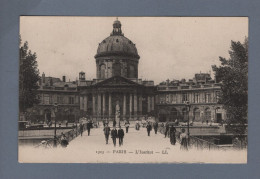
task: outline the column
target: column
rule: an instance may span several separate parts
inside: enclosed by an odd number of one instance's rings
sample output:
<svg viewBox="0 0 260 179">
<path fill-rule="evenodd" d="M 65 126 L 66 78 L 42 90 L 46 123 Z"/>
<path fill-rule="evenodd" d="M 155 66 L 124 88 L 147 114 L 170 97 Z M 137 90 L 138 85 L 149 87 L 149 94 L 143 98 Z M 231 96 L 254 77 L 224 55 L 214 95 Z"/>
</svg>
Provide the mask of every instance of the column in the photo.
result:
<svg viewBox="0 0 260 179">
<path fill-rule="evenodd" d="M 132 94 L 130 94 L 129 97 L 129 115 L 131 119 L 132 111 Z"/>
<path fill-rule="evenodd" d="M 151 108 L 150 96 L 148 96 L 147 99 L 148 103 L 147 108 L 147 112 L 150 112 L 151 111 L 150 106 Z"/>
<path fill-rule="evenodd" d="M 134 97 L 134 112 L 135 118 L 137 115 L 137 106 L 138 108 L 137 103 L 137 94 L 135 92 Z"/>
<path fill-rule="evenodd" d="M 109 119 L 111 117 L 112 113 L 112 106 L 111 93 L 109 93 Z"/>
<path fill-rule="evenodd" d="M 154 110 L 154 96 L 152 96 L 151 99 L 151 110 Z"/>
<path fill-rule="evenodd" d="M 103 109 L 103 119 L 105 117 L 106 107 L 106 103 L 105 98 L 106 100 L 106 95 L 107 94 L 103 93 L 103 104 L 102 109 L 103 107 L 102 111 Z"/>
<path fill-rule="evenodd" d="M 83 110 L 84 106 L 83 108 L 84 104 L 84 97 L 80 96 L 80 110 Z"/>
<path fill-rule="evenodd" d="M 98 93 L 98 105 L 97 110 L 98 108 L 97 112 L 99 113 L 97 113 L 98 117 L 98 119 L 100 119 L 101 113 L 101 95 L 102 94 Z"/>
<path fill-rule="evenodd" d="M 139 107 L 140 115 L 142 115 L 142 96 L 143 95 L 139 96 Z"/>
<path fill-rule="evenodd" d="M 125 120 L 126 112 L 126 94 L 124 94 L 123 99 L 123 117 Z"/>
<path fill-rule="evenodd" d="M 88 100 L 88 96 L 85 96 L 84 99 L 84 111 L 87 111 L 88 105 L 87 107 Z"/>
<path fill-rule="evenodd" d="M 96 94 L 92 94 L 92 116 L 95 116 L 96 114 L 96 102 L 95 99 L 96 101 L 95 95 Z"/>
</svg>

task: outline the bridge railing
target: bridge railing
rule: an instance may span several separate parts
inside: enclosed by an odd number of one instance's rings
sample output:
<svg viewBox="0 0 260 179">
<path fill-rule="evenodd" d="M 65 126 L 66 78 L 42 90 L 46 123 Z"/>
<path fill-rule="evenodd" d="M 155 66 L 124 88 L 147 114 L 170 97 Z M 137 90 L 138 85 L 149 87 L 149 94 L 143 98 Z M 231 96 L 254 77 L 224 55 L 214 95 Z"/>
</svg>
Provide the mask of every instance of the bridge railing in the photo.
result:
<svg viewBox="0 0 260 179">
<path fill-rule="evenodd" d="M 205 150 L 225 150 L 224 148 L 213 143 L 199 138 L 194 136 L 190 136 L 189 140 L 188 141 L 188 145 L 189 143 L 188 148 L 190 149 Z M 177 130 L 176 133 L 176 139 L 178 143 L 181 143 L 180 138 L 180 136 L 181 132 Z M 158 131 L 164 135 L 165 135 L 165 131 L 166 131 L 165 127 L 161 127 L 161 125 L 158 129 Z M 169 137 L 169 132 L 168 130 L 167 137 Z"/>
<path fill-rule="evenodd" d="M 76 138 L 79 134 L 80 136 L 80 126 L 78 125 L 77 127 L 73 127 L 70 131 L 64 133 L 64 134 L 66 137 L 68 141 L 69 142 Z M 52 148 L 53 148 L 54 144 L 54 138 L 52 139 L 42 141 L 39 145 L 35 146 L 35 147 Z M 61 135 L 58 135 L 57 138 L 57 145 L 60 145 L 61 143 Z M 87 129 L 87 125 L 85 122 L 83 125 L 83 131 L 86 131 Z"/>
</svg>

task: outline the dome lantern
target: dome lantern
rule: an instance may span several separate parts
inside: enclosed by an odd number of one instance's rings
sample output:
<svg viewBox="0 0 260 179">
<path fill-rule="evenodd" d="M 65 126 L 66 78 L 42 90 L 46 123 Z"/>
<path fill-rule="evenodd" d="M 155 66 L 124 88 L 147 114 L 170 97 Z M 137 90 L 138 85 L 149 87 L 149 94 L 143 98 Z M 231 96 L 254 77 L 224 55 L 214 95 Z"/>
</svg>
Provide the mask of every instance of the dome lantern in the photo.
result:
<svg viewBox="0 0 260 179">
<path fill-rule="evenodd" d="M 117 17 L 113 24 L 113 30 L 111 34 L 111 36 L 116 35 L 123 35 L 122 32 L 121 27 L 121 23 L 118 19 Z"/>
</svg>

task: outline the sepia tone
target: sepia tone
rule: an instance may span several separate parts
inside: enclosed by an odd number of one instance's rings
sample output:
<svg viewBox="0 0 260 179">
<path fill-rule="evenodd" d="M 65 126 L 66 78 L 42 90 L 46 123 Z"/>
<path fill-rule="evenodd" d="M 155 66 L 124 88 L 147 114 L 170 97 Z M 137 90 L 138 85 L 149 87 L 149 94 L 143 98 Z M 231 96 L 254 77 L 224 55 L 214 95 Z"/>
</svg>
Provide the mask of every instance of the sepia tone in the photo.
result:
<svg viewBox="0 0 260 179">
<path fill-rule="evenodd" d="M 129 20 L 146 21 L 146 18 L 137 17 L 133 18 L 110 18 L 103 17 L 100 19 L 111 22 L 111 29 L 105 29 L 108 37 L 104 36 L 91 47 L 97 48 L 96 53 L 93 57 L 89 56 L 91 63 L 95 62 L 95 67 L 88 67 L 89 60 L 85 59 L 84 67 L 87 71 L 75 71 L 65 67 L 76 63 L 73 59 L 64 61 L 52 59 L 51 68 L 54 72 L 46 71 L 41 71 L 41 64 L 43 60 L 39 58 L 40 79 L 38 83 L 37 96 L 39 103 L 34 105 L 24 113 L 20 113 L 19 148 L 19 162 L 84 163 L 170 163 L 178 162 L 193 163 L 247 163 L 247 144 L 240 141 L 230 133 L 225 125 L 228 115 L 222 104 L 217 102 L 221 93 L 221 84 L 217 80 L 211 70 L 211 65 L 219 64 L 218 59 L 222 52 L 214 57 L 215 61 L 211 59 L 194 59 L 196 62 L 195 69 L 192 61 L 182 62 L 172 59 L 166 60 L 162 58 L 158 61 L 152 59 L 146 60 L 143 64 L 140 52 L 152 54 L 155 49 L 146 51 L 145 47 L 141 48 L 124 33 L 123 26 Z M 156 53 L 160 52 L 163 58 L 165 49 L 170 42 L 181 37 L 163 37 L 165 28 L 175 31 L 171 26 L 158 26 L 160 34 L 150 45 L 156 47 Z M 244 31 L 237 32 L 238 40 L 242 41 L 247 35 L 247 18 L 223 18 L 223 22 L 227 20 L 237 23 L 241 21 L 241 26 Z M 114 127 L 118 131 L 122 127 L 124 131 L 123 142 L 119 145 L 110 139 L 116 140 L 111 132 Z M 23 26 L 23 21 L 35 17 L 21 17 L 21 38 L 24 42 L 31 31 Z M 180 22 L 186 18 L 163 18 L 151 17 L 154 23 L 178 20 Z M 52 49 L 55 53 L 60 53 L 64 56 L 83 51 L 70 46 L 70 52 Z M 175 63 L 181 63 L 182 68 L 171 70 L 163 70 Z M 91 79 L 86 76 L 88 70 L 95 71 L 96 77 Z M 61 77 L 47 75 L 55 73 L 53 68 L 61 72 L 65 68 Z M 67 73 L 79 73 L 75 80 L 68 78 Z M 190 44 L 184 42 L 175 48 L 189 48 Z M 111 127 L 109 136 L 105 144 L 106 127 Z M 207 54 L 207 50 L 202 49 L 198 51 L 189 53 Z M 187 138 L 189 146 L 183 147 L 182 138 Z M 221 24 L 221 18 L 208 18 L 207 23 L 212 19 L 212 23 L 216 20 Z M 61 17 L 37 17 L 40 22 L 42 18 L 57 19 Z M 170 74 L 167 78 L 159 81 L 165 72 Z M 67 139 L 68 145 L 62 147 L 62 139 Z M 147 33 L 145 37 L 138 36 L 139 40 L 147 38 L 152 34 Z M 191 18 L 191 21 L 200 21 L 203 17 Z M 209 43 L 216 38 L 207 36 Z M 85 17 L 86 21 L 92 19 L 97 17 Z M 182 73 L 186 75 L 180 78 L 175 78 Z M 150 76 L 158 76 L 154 82 Z M 28 113 L 30 113 L 30 120 L 26 119 Z M 147 28 L 139 26 L 135 29 Z M 225 29 L 220 33 L 225 35 Z M 90 36 L 88 33 L 81 36 Z M 218 52 L 216 47 L 214 54 Z M 66 45 L 71 43 L 66 41 Z M 227 53 L 229 48 L 225 48 Z M 116 138 L 121 138 L 119 134 Z"/>
</svg>

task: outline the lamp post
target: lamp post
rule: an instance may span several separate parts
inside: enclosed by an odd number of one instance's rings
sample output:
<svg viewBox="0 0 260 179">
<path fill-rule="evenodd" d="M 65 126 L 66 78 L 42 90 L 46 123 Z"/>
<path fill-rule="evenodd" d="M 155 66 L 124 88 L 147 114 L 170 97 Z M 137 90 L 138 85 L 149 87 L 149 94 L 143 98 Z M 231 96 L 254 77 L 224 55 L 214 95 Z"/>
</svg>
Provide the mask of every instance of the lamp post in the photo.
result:
<svg viewBox="0 0 260 179">
<path fill-rule="evenodd" d="M 57 142 L 56 129 L 56 114 L 55 113 L 57 113 L 58 109 L 58 104 L 56 103 L 54 103 L 54 116 L 55 121 L 54 132 L 54 145 L 52 146 L 57 147 Z"/>
<path fill-rule="evenodd" d="M 186 101 L 185 104 L 186 104 L 186 108 L 188 120 L 188 145 L 189 143 L 190 133 L 189 129 L 190 125 L 189 117 L 190 105 L 189 101 Z"/>
</svg>

